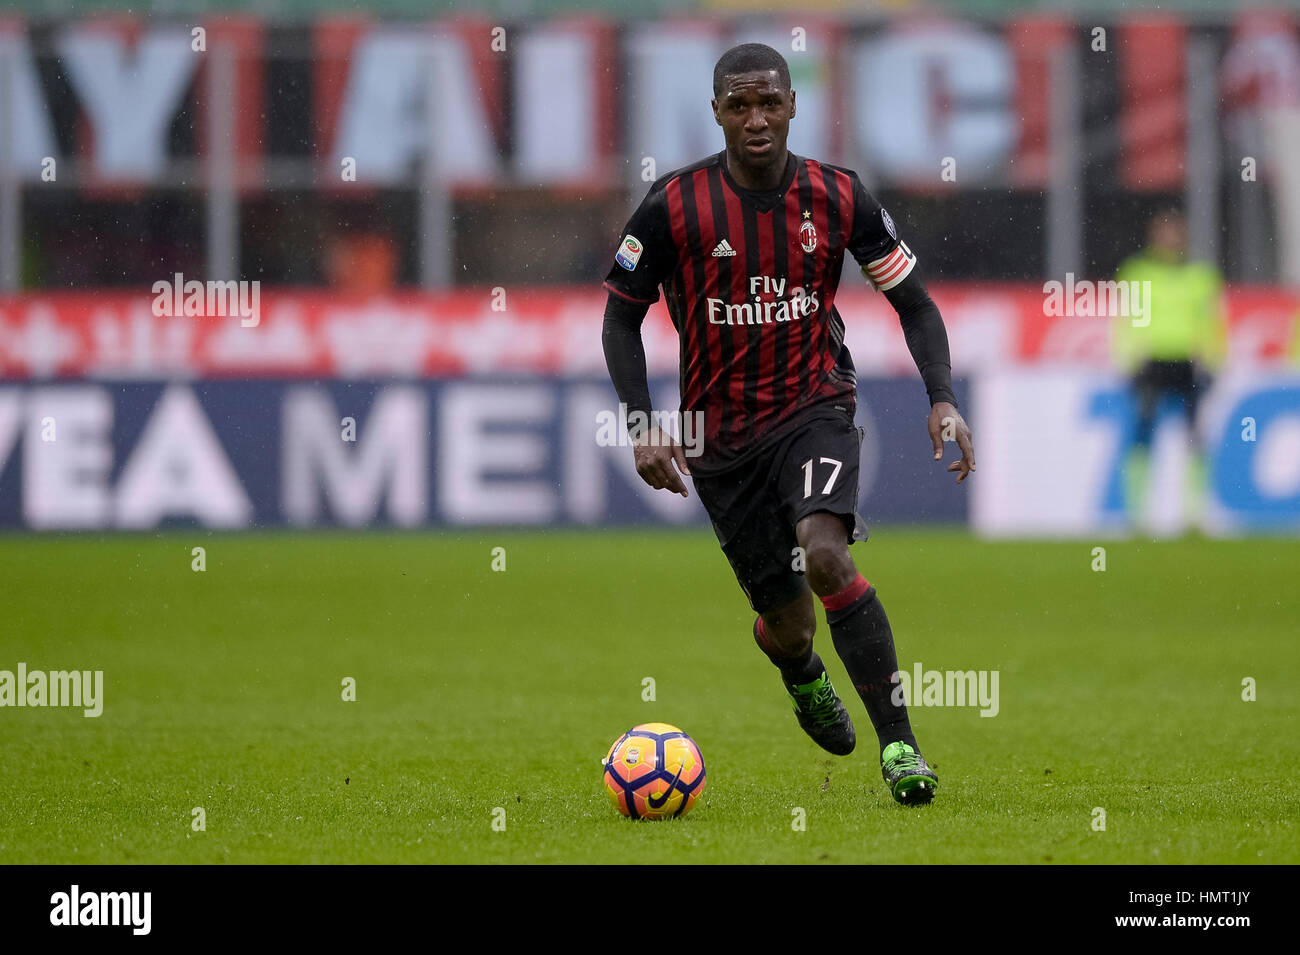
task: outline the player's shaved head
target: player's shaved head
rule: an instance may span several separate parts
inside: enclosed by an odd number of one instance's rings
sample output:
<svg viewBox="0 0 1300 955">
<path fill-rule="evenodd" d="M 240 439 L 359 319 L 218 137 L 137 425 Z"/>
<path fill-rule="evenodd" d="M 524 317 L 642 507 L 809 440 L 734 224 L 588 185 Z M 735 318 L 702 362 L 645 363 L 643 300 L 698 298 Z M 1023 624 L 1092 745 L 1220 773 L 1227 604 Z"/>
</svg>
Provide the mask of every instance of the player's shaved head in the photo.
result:
<svg viewBox="0 0 1300 955">
<path fill-rule="evenodd" d="M 713 95 L 720 98 L 725 91 L 725 80 L 726 76 L 756 72 L 776 72 L 782 88 L 788 92 L 791 88 L 791 80 L 788 65 L 784 57 L 772 47 L 758 43 L 748 43 L 735 46 L 725 52 L 715 65 L 713 77 Z"/>
</svg>

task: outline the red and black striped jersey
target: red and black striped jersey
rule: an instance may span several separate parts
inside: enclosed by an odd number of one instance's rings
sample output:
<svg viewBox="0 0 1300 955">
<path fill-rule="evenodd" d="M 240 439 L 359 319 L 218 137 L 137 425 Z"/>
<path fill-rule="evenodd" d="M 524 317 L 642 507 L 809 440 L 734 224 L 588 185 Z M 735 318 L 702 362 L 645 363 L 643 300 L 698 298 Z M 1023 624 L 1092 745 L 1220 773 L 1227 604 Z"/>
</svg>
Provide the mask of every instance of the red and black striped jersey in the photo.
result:
<svg viewBox="0 0 1300 955">
<path fill-rule="evenodd" d="M 690 466 L 702 472 L 725 470 L 801 422 L 838 406 L 851 412 L 856 403 L 856 376 L 834 301 L 846 250 L 877 289 L 890 290 L 912 272 L 916 257 L 897 237 L 895 224 L 853 171 L 790 154 L 783 180 L 776 189 L 759 193 L 738 186 L 727 171 L 725 151 L 656 180 L 629 221 L 604 284 L 611 293 L 636 303 L 655 303 L 662 285 L 668 311 L 679 335 L 682 415 L 702 413 L 702 453 Z"/>
</svg>

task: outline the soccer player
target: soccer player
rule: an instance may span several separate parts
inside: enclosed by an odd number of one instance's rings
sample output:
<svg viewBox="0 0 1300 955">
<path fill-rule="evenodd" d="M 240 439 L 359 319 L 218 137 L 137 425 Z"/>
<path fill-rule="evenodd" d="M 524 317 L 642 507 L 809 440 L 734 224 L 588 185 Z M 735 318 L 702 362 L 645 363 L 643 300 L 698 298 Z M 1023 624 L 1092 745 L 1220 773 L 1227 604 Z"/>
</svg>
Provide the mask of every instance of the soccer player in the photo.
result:
<svg viewBox="0 0 1300 955">
<path fill-rule="evenodd" d="M 1199 397 L 1208 389 L 1210 369 L 1217 365 L 1226 349 L 1226 333 L 1222 312 L 1223 279 L 1215 266 L 1187 259 L 1187 224 L 1179 208 L 1170 208 L 1157 213 L 1149 223 L 1147 247 L 1123 262 L 1117 274 L 1117 281 L 1148 284 L 1148 311 L 1142 323 L 1124 315 L 1116 319 L 1114 349 L 1117 362 L 1130 378 L 1138 419 L 1133 439 L 1125 458 L 1125 498 L 1130 520 L 1137 526 L 1145 522 L 1150 453 L 1162 403 L 1172 397 L 1182 406 L 1192 450 L 1184 482 L 1187 494 L 1186 516 L 1194 522 L 1199 515 L 1207 484 L 1206 468 L 1195 430 Z"/>
<path fill-rule="evenodd" d="M 883 777 L 900 804 L 929 802 L 938 780 L 919 750 L 905 707 L 893 704 L 898 666 L 890 625 L 876 592 L 855 566 L 848 545 L 868 533 L 857 511 L 861 431 L 855 426 L 856 376 L 834 300 L 846 251 L 895 309 L 930 398 L 929 435 L 938 461 L 945 428 L 961 449 L 961 459 L 949 465 L 960 484 L 975 467 L 971 437 L 953 394 L 947 335 L 940 315 L 915 271 L 916 255 L 898 238 L 895 224 L 852 171 L 789 153 L 785 144 L 797 102 L 785 59 L 768 45 L 744 44 L 728 50 L 715 65 L 712 106 L 726 149 L 657 180 L 628 223 L 607 278 L 603 344 L 609 372 L 627 415 L 638 473 L 651 487 L 688 495 L 678 471 L 691 477 L 725 554 L 756 614 L 753 638 L 778 668 L 802 729 L 831 754 L 846 755 L 855 748 L 855 728 L 814 649 L 815 593 L 825 610 L 833 641 L 877 731 Z M 661 285 L 680 341 L 681 414 L 684 426 L 702 421 L 700 453 L 688 463 L 682 446 L 657 428 L 639 426 L 653 418 L 640 326 Z"/>
</svg>

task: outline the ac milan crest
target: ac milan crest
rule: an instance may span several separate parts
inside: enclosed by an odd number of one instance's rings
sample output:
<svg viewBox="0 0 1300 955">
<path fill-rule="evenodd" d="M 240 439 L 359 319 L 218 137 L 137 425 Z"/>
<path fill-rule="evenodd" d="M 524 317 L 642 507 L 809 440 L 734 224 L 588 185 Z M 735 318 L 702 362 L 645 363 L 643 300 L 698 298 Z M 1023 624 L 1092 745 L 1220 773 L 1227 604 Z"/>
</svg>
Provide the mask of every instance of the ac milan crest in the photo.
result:
<svg viewBox="0 0 1300 955">
<path fill-rule="evenodd" d="M 817 243 L 817 234 L 814 224 L 810 221 L 811 213 L 806 211 L 803 214 L 804 218 L 799 231 L 801 247 L 807 253 L 811 253 L 815 250 Z"/>
</svg>

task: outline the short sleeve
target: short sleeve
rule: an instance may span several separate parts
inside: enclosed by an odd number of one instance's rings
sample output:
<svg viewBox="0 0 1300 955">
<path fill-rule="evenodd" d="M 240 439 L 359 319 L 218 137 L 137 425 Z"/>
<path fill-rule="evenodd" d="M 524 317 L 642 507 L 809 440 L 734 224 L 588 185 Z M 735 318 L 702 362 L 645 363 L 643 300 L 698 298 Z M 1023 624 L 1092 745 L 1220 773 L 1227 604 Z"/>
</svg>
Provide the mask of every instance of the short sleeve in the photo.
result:
<svg viewBox="0 0 1300 955">
<path fill-rule="evenodd" d="M 854 187 L 854 217 L 849 249 L 866 277 L 877 290 L 886 291 L 895 287 L 911 273 L 916 263 L 916 256 L 898 236 L 896 226 L 889 214 L 865 188 L 856 174 L 853 179 Z"/>
<path fill-rule="evenodd" d="M 653 187 L 627 223 L 613 257 L 613 261 L 603 286 L 620 297 L 634 302 L 650 304 L 658 301 L 660 284 L 667 278 L 676 262 L 676 254 L 669 225 L 665 189 Z"/>
</svg>

